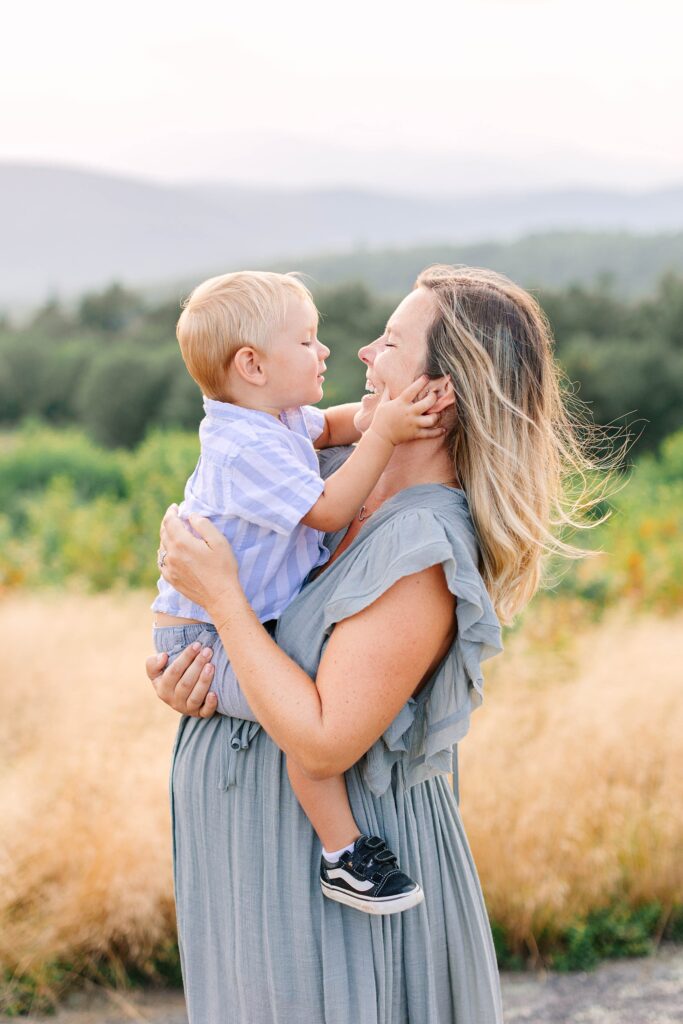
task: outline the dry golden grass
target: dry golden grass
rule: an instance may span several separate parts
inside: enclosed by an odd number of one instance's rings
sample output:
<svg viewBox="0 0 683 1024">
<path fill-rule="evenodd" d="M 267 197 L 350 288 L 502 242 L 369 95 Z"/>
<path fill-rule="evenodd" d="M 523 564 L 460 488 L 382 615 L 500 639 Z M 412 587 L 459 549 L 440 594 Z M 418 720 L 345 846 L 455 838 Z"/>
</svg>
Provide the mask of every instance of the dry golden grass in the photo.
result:
<svg viewBox="0 0 683 1024">
<path fill-rule="evenodd" d="M 0 813 L 2 840 L 0 847 L 0 965 L 31 974 L 43 962 L 121 948 L 139 962 L 173 928 L 167 774 L 177 716 L 154 697 L 141 665 L 151 646 L 149 598 L 137 595 L 89 597 L 13 596 L 0 604 L 0 631 L 5 645 L 0 726 Z"/>
<path fill-rule="evenodd" d="M 601 625 L 580 625 L 572 641 L 572 616 L 555 601 L 539 604 L 539 622 L 530 608 L 530 620 L 489 673 L 489 688 L 484 707 L 474 716 L 471 734 L 461 746 L 462 811 L 491 916 L 533 951 L 535 937 L 545 928 L 555 931 L 618 897 L 631 904 L 660 901 L 664 908 L 683 902 L 683 616 L 642 619 L 615 612 Z"/>
<path fill-rule="evenodd" d="M 600 626 L 584 626 L 575 642 L 572 610 L 553 602 L 542 604 L 491 671 L 488 697 L 460 751 L 463 813 L 492 916 L 529 945 L 544 926 L 556 927 L 620 894 L 632 901 L 682 901 L 683 712 L 680 663 L 683 616 L 664 621 L 613 617 Z M 0 633 L 4 639 L 2 714 L 0 721 L 0 967 L 36 974 L 44 963 L 117 949 L 138 963 L 173 930 L 167 771 L 177 717 L 154 698 L 141 666 L 150 646 L 148 595 L 13 596 L 0 603 Z"/>
</svg>

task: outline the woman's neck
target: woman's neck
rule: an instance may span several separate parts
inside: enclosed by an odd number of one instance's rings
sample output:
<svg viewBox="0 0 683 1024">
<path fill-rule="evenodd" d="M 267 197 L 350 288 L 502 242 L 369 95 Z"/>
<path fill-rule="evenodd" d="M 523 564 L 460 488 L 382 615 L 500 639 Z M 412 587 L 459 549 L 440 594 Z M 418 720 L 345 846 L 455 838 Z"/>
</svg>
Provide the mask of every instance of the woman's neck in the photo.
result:
<svg viewBox="0 0 683 1024">
<path fill-rule="evenodd" d="M 367 499 L 366 505 L 374 509 L 393 496 L 406 488 L 422 484 L 441 483 L 456 487 L 460 486 L 453 465 L 441 439 L 433 440 L 418 440 L 402 444 L 396 447 L 388 464 L 377 484 Z"/>
<path fill-rule="evenodd" d="M 457 488 L 459 484 L 441 439 L 409 442 L 396 447 L 389 463 L 377 484 L 349 526 L 329 561 L 318 572 L 323 572 L 344 553 L 353 542 L 362 529 L 364 524 L 383 503 L 404 489 L 421 484 L 446 484 Z"/>
</svg>

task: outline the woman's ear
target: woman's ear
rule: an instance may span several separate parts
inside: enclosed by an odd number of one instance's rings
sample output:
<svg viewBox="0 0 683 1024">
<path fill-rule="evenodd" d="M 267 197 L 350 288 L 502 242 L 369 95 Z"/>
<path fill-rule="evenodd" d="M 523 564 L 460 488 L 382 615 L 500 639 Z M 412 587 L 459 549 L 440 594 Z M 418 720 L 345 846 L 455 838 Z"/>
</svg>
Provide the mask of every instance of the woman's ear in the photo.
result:
<svg viewBox="0 0 683 1024">
<path fill-rule="evenodd" d="M 259 386 L 265 385 L 267 381 L 264 367 L 259 354 L 254 348 L 248 347 L 244 347 L 239 349 L 233 358 L 231 366 L 238 375 L 240 379 L 249 384 Z"/>
<path fill-rule="evenodd" d="M 437 400 L 429 410 L 430 413 L 438 413 L 450 407 L 455 405 L 455 395 L 451 380 L 449 376 L 444 376 L 430 381 L 427 387 L 430 392 L 436 395 Z"/>
</svg>

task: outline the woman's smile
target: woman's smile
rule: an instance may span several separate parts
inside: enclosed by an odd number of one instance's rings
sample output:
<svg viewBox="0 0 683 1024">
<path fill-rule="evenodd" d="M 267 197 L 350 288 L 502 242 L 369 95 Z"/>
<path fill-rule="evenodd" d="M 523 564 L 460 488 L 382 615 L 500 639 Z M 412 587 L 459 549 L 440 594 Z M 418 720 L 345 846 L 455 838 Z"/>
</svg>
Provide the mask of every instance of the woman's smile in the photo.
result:
<svg viewBox="0 0 683 1024">
<path fill-rule="evenodd" d="M 436 311 L 435 301 L 432 294 L 425 289 L 416 289 L 403 300 L 391 317 L 382 336 L 358 351 L 359 358 L 367 365 L 366 388 L 355 424 L 360 431 L 366 430 L 385 390 L 389 399 L 394 398 L 423 372 L 427 353 L 427 333 Z"/>
</svg>

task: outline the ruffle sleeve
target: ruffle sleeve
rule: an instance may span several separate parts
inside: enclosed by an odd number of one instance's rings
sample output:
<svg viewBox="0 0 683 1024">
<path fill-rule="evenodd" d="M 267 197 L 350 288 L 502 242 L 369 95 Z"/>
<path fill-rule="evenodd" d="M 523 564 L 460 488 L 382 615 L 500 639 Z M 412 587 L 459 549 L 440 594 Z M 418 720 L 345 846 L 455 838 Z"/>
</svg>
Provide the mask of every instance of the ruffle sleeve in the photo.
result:
<svg viewBox="0 0 683 1024">
<path fill-rule="evenodd" d="M 361 611 L 403 577 L 441 563 L 449 589 L 456 599 L 457 630 L 455 640 L 444 660 L 417 697 L 410 700 L 365 757 L 362 769 L 367 786 L 378 796 L 390 786 L 393 765 L 401 764 L 408 787 L 434 775 L 452 772 L 454 747 L 467 733 L 472 711 L 483 702 L 482 662 L 502 651 L 500 625 L 476 564 L 477 550 L 466 502 L 445 515 L 427 508 L 412 508 L 390 518 L 377 527 L 371 543 L 360 545 L 325 608 L 324 627 L 328 636 L 337 623 Z"/>
</svg>

